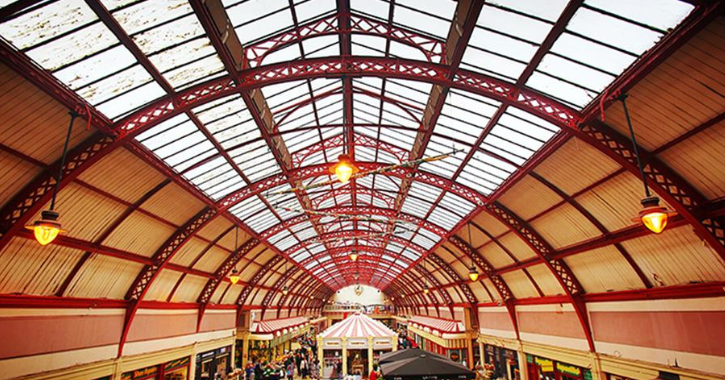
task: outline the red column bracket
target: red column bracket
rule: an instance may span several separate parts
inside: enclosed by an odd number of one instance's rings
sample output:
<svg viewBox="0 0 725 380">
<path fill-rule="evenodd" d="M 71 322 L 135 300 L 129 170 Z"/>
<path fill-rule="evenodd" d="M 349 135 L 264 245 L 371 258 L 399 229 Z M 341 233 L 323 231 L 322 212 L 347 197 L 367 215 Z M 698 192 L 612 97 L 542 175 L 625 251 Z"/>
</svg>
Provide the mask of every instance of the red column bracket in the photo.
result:
<svg viewBox="0 0 725 380">
<path fill-rule="evenodd" d="M 167 265 L 182 246 L 200 229 L 217 215 L 216 211 L 210 208 L 206 208 L 198 214 L 173 234 L 152 257 L 152 264 L 145 267 L 137 277 L 132 286 L 127 293 L 126 298 L 131 301 L 127 310 L 118 351 L 118 357 L 121 357 L 126 340 L 135 315 L 144 296 L 163 268 Z"/>
<path fill-rule="evenodd" d="M 516 215 L 498 203 L 493 203 L 486 206 L 487 211 L 510 229 L 529 246 L 546 265 L 555 277 L 562 287 L 574 310 L 579 320 L 590 351 L 594 352 L 594 343 L 585 303 L 582 298 L 584 291 L 582 287 L 565 262 L 560 259 L 556 259 L 551 257 L 555 252 L 553 248 L 531 227 Z"/>
</svg>

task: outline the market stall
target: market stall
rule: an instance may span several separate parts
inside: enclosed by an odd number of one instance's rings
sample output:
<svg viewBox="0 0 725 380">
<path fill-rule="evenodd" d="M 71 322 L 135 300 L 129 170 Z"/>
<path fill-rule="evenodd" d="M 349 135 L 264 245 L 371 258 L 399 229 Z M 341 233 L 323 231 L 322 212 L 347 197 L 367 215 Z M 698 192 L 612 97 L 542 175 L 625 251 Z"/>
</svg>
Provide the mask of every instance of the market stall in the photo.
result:
<svg viewBox="0 0 725 380">
<path fill-rule="evenodd" d="M 364 376 L 372 370 L 376 356 L 385 351 L 396 351 L 397 334 L 382 323 L 360 313 L 355 313 L 318 335 L 318 358 L 332 358 L 332 360 L 325 360 L 326 366 L 337 360 L 341 361 L 343 373 L 359 374 Z M 325 356 L 326 352 L 331 355 Z"/>
<path fill-rule="evenodd" d="M 291 349 L 293 338 L 305 334 L 309 331 L 309 321 L 307 317 L 296 317 L 258 321 L 251 324 L 249 331 L 242 331 L 238 332 L 238 349 L 241 348 L 240 352 L 246 352 L 248 360 L 255 358 L 260 358 L 271 359 Z M 241 367 L 243 364 L 240 359 L 237 364 Z"/>
<path fill-rule="evenodd" d="M 471 336 L 467 331 L 463 323 L 459 321 L 425 316 L 414 316 L 408 320 L 407 330 L 409 335 L 415 342 L 419 346 L 424 350 L 437 353 L 445 356 L 456 362 L 460 362 L 470 368 L 475 364 L 472 360 L 473 354 Z"/>
</svg>

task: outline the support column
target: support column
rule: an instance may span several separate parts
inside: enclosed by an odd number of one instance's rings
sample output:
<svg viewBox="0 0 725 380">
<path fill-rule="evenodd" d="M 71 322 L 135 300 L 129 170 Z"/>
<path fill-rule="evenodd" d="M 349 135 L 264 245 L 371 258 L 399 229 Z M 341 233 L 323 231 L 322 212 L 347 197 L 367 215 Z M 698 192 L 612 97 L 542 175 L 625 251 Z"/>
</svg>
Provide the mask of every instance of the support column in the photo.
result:
<svg viewBox="0 0 725 380">
<path fill-rule="evenodd" d="M 372 337 L 368 337 L 368 377 L 373 370 L 373 353 L 374 355 L 373 346 L 373 339 Z"/>
<path fill-rule="evenodd" d="M 190 377 L 195 375 L 197 362 L 196 364 L 197 350 L 198 342 L 195 342 L 192 347 L 192 349 L 190 359 L 189 373 Z"/>
<path fill-rule="evenodd" d="M 317 340 L 317 357 L 320 362 L 321 369 L 319 370 L 321 371 L 324 364 L 323 362 L 324 356 L 323 341 L 322 337 L 318 335 L 316 338 Z"/>
<path fill-rule="evenodd" d="M 529 375 L 528 368 L 529 363 L 527 361 L 526 354 L 523 349 L 523 346 L 519 340 L 519 342 L 517 350 L 519 367 L 520 375 L 521 380 L 537 380 L 535 379 L 529 379 Z"/>
<path fill-rule="evenodd" d="M 245 368 L 247 363 L 250 360 L 249 355 L 249 333 L 244 332 L 242 342 L 242 355 L 241 353 L 242 360 L 242 364 Z"/>
<path fill-rule="evenodd" d="M 468 358 L 467 362 L 469 370 L 470 369 L 474 369 L 475 367 L 473 351 L 473 347 L 472 338 L 469 336 L 467 339 L 467 354 Z"/>
<path fill-rule="evenodd" d="M 343 377 L 348 373 L 347 362 L 347 340 L 346 336 L 341 338 L 342 342 L 342 373 Z"/>
<path fill-rule="evenodd" d="M 592 361 L 590 369 L 592 376 L 592 380 L 606 380 L 606 376 L 601 368 L 601 363 L 599 355 L 595 352 L 590 352 L 591 361 Z"/>
<path fill-rule="evenodd" d="M 483 366 L 485 363 L 484 344 L 479 339 L 478 343 L 479 347 L 479 353 L 480 355 L 478 364 L 483 368 Z"/>
</svg>

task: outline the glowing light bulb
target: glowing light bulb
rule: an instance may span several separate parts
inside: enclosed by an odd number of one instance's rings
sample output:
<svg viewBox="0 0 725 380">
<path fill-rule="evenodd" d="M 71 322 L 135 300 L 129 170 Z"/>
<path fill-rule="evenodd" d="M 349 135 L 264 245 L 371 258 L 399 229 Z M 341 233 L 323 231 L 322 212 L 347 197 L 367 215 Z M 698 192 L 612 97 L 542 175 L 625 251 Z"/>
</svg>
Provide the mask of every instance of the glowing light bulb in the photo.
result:
<svg viewBox="0 0 725 380">
<path fill-rule="evenodd" d="M 644 226 L 652 232 L 656 234 L 663 232 L 667 225 L 670 213 L 666 208 L 659 206 L 659 198 L 655 197 L 643 198 L 641 202 L 643 207 L 644 208 L 640 211 L 637 219 L 642 222 Z"/>
<path fill-rule="evenodd" d="M 229 278 L 232 284 L 237 284 L 240 279 L 240 277 L 238 271 L 235 269 L 233 269 Z"/>
<path fill-rule="evenodd" d="M 349 256 L 351 260 L 351 261 L 355 262 L 357 260 L 358 256 L 357 252 L 356 251 L 352 251 Z"/>
<path fill-rule="evenodd" d="M 343 184 L 349 182 L 352 176 L 358 172 L 358 168 L 353 164 L 347 155 L 343 154 L 338 157 L 338 163 L 331 168 L 331 170 Z"/>
<path fill-rule="evenodd" d="M 57 236 L 63 231 L 61 228 L 61 224 L 57 221 L 59 214 L 58 212 L 50 210 L 46 210 L 41 213 L 41 219 L 35 222 L 31 225 L 26 226 L 27 229 L 34 231 L 34 235 L 39 244 L 43 246 L 47 245 L 54 241 Z"/>
<path fill-rule="evenodd" d="M 475 282 L 477 281 L 479 277 L 479 273 L 476 268 L 473 264 L 470 268 L 468 275 L 470 280 L 473 282 Z"/>
</svg>

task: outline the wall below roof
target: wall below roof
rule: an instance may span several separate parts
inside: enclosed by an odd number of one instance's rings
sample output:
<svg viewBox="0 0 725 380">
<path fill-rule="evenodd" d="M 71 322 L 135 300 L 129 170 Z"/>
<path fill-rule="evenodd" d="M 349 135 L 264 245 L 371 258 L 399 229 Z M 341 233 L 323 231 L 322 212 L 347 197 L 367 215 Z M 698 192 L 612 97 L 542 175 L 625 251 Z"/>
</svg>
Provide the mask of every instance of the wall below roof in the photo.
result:
<svg viewBox="0 0 725 380">
<path fill-rule="evenodd" d="M 587 303 L 589 321 L 597 353 L 667 366 L 675 366 L 710 373 L 725 374 L 725 296 L 720 298 Z M 575 314 L 568 304 L 516 306 L 516 312 L 521 342 L 540 344 L 587 352 L 587 343 Z M 487 336 L 509 339 L 516 339 L 513 325 L 505 307 L 484 307 L 479 309 L 480 333 Z"/>
<path fill-rule="evenodd" d="M 114 369 L 126 309 L 8 309 L 0 309 L 0 336 L 4 337 L 0 350 L 0 379 L 7 379 L 32 374 L 61 370 L 67 367 L 107 362 L 100 367 Z M 199 331 L 196 331 L 197 310 L 169 310 L 141 309 L 136 316 L 137 321 L 132 325 L 124 351 L 123 361 L 127 363 L 128 357 L 147 356 L 155 352 L 176 352 L 205 342 L 220 341 L 219 347 L 232 344 L 236 335 L 236 310 L 207 310 Z M 130 370 L 135 368 L 123 367 Z"/>
</svg>

